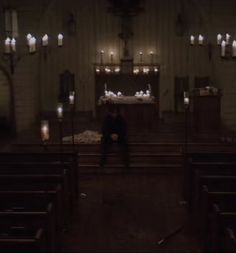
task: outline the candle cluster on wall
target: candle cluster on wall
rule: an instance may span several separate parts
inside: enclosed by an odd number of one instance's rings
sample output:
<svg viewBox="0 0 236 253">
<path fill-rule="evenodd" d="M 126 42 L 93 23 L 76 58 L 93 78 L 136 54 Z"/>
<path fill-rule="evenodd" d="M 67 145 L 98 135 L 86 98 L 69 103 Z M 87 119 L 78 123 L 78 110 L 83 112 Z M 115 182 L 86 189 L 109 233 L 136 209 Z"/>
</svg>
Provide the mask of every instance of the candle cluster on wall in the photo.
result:
<svg viewBox="0 0 236 253">
<path fill-rule="evenodd" d="M 236 57 L 236 39 L 232 40 L 232 36 L 230 34 L 226 33 L 224 37 L 222 34 L 217 34 L 216 39 L 216 43 L 220 48 L 220 56 L 224 58 L 225 57 Z M 191 35 L 190 38 L 190 45 L 192 46 L 196 44 L 201 45 L 207 45 L 206 41 L 205 43 L 205 38 L 203 35 L 199 34 L 198 36 Z"/>
<path fill-rule="evenodd" d="M 8 54 L 16 52 L 16 39 L 14 38 L 7 37 L 5 40 L 5 53 Z M 29 33 L 26 37 L 26 40 L 29 51 L 29 53 L 33 53 L 36 52 L 37 47 L 37 40 L 34 36 Z M 47 47 L 49 44 L 49 36 L 46 34 L 42 36 L 41 40 L 41 44 L 43 47 Z M 62 34 L 58 34 L 57 39 L 57 44 L 59 47 L 63 46 L 63 36 Z"/>
</svg>

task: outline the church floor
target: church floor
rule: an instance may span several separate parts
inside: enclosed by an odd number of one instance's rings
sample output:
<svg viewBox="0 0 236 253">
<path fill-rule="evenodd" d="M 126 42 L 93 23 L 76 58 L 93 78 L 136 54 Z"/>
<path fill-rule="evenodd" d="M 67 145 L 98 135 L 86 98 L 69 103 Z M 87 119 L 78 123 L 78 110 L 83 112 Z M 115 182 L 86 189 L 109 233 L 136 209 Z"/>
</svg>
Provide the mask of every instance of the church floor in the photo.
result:
<svg viewBox="0 0 236 253">
<path fill-rule="evenodd" d="M 82 176 L 80 188 L 81 192 L 78 207 L 74 215 L 72 227 L 65 234 L 63 252 L 134 252 L 154 252 L 193 253 L 202 252 L 200 245 L 196 237 L 187 211 L 187 207 L 182 200 L 181 194 L 182 188 L 181 177 L 177 174 L 142 174 L 123 173 L 119 174 Z M 174 232 L 175 234 L 164 243 L 159 246 L 158 241 Z M 176 234 L 175 232 L 180 228 Z"/>
</svg>

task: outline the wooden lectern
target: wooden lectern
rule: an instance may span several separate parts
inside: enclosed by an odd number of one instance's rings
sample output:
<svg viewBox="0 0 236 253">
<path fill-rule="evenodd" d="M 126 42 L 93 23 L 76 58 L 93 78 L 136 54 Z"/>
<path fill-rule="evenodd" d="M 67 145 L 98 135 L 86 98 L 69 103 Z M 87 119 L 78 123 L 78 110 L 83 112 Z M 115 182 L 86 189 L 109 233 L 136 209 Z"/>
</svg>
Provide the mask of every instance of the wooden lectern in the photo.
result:
<svg viewBox="0 0 236 253">
<path fill-rule="evenodd" d="M 221 95 L 219 91 L 217 92 L 209 92 L 209 90 L 196 89 L 193 95 L 193 117 L 194 129 L 194 133 L 196 137 L 215 137 L 219 136 L 221 127 Z"/>
</svg>

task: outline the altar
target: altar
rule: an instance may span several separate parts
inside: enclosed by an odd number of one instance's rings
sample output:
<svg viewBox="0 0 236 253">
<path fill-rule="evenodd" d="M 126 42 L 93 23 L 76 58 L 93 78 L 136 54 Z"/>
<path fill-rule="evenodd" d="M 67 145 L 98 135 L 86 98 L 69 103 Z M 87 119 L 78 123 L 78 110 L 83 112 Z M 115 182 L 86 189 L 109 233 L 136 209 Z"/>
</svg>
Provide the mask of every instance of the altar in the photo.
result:
<svg viewBox="0 0 236 253">
<path fill-rule="evenodd" d="M 126 96 L 118 97 L 108 97 L 102 96 L 99 100 L 99 118 L 102 119 L 107 112 L 108 108 L 108 104 L 112 103 L 117 105 L 121 114 L 127 120 L 128 129 L 137 130 L 150 130 L 155 128 L 157 123 L 158 115 L 158 111 L 157 102 L 154 96 L 146 97 Z"/>
</svg>

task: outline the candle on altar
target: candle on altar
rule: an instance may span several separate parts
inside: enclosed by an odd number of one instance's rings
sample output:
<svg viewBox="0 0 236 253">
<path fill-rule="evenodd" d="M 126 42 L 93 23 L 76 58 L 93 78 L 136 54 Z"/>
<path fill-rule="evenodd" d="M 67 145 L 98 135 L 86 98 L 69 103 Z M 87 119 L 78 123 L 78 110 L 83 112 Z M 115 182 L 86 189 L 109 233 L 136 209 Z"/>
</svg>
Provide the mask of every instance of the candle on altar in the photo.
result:
<svg viewBox="0 0 236 253">
<path fill-rule="evenodd" d="M 103 51 L 105 50 L 101 50 L 100 53 L 100 63 L 103 64 L 103 56 L 105 52 Z"/>
<path fill-rule="evenodd" d="M 231 38 L 230 34 L 227 33 L 226 36 L 226 44 L 227 46 L 230 42 L 230 36 Z"/>
<path fill-rule="evenodd" d="M 195 38 L 192 34 L 190 37 L 190 45 L 194 45 L 195 39 Z"/>
<path fill-rule="evenodd" d="M 12 52 L 15 52 L 16 50 L 16 42 L 15 38 L 12 38 L 11 43 L 11 48 Z"/>
<path fill-rule="evenodd" d="M 149 51 L 151 52 L 149 53 L 150 55 L 150 59 L 152 65 L 153 63 L 154 54 L 153 51 Z"/>
<path fill-rule="evenodd" d="M 10 53 L 10 50 L 11 40 L 8 36 L 5 40 L 5 53 Z"/>
<path fill-rule="evenodd" d="M 41 120 L 41 139 L 44 143 L 45 142 L 49 140 L 49 122 L 47 120 L 43 120 L 42 122 Z"/>
<path fill-rule="evenodd" d="M 141 50 L 139 53 L 140 59 L 140 63 L 142 63 L 143 59 L 143 52 Z"/>
<path fill-rule="evenodd" d="M 29 46 L 29 42 L 32 37 L 32 36 L 29 32 L 29 35 L 28 33 L 26 37 L 27 41 L 27 45 Z"/>
<path fill-rule="evenodd" d="M 57 108 L 57 116 L 60 121 L 63 117 L 63 104 L 62 103 L 58 103 Z"/>
<path fill-rule="evenodd" d="M 189 97 L 189 93 L 185 91 L 184 92 L 184 105 L 189 105 L 190 100 Z"/>
<path fill-rule="evenodd" d="M 221 45 L 222 37 L 221 33 L 220 35 L 219 33 L 217 36 L 217 45 Z"/>
<path fill-rule="evenodd" d="M 198 43 L 199 45 L 203 45 L 204 37 L 200 34 L 198 37 Z"/>
<path fill-rule="evenodd" d="M 236 57 L 236 40 L 234 40 L 232 44 L 232 56 L 235 57 Z"/>
<path fill-rule="evenodd" d="M 36 38 L 35 37 L 31 37 L 29 40 L 29 51 L 30 53 L 34 53 L 36 50 Z"/>
<path fill-rule="evenodd" d="M 226 42 L 224 39 L 221 44 L 221 56 L 224 57 L 225 57 L 226 49 Z"/>
<path fill-rule="evenodd" d="M 58 45 L 60 48 L 63 44 L 63 35 L 62 34 L 58 34 Z"/>
<path fill-rule="evenodd" d="M 113 62 L 114 52 L 110 52 L 110 62 L 112 65 Z"/>
<path fill-rule="evenodd" d="M 74 104 L 75 100 L 75 91 L 70 91 L 69 96 L 69 102 L 72 106 Z"/>
<path fill-rule="evenodd" d="M 48 46 L 48 36 L 46 33 L 42 38 L 42 46 Z"/>
</svg>

